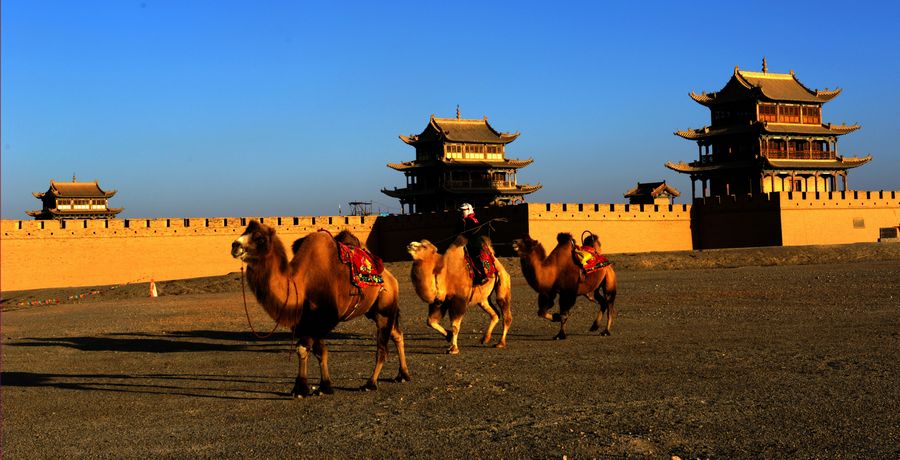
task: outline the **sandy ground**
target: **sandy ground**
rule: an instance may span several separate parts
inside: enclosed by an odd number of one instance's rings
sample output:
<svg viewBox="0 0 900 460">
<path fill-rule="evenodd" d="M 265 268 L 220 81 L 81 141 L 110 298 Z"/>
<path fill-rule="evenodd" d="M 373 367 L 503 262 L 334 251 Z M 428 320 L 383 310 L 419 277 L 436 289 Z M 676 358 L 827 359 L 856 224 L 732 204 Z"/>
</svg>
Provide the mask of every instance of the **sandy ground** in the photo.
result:
<svg viewBox="0 0 900 460">
<path fill-rule="evenodd" d="M 102 293 L 79 296 L 85 289 L 4 293 L 2 320 L 2 450 L 4 458 L 312 458 L 604 458 L 608 457 L 695 458 L 899 458 L 900 449 L 900 245 L 855 245 L 813 248 L 781 248 L 610 256 L 620 273 L 619 316 L 610 338 L 587 332 L 596 308 L 582 298 L 575 307 L 567 341 L 551 341 L 558 327 L 535 316 L 535 297 L 512 260 L 514 320 L 507 350 L 478 344 L 488 317 L 476 308 L 465 317 L 458 356 L 445 355 L 446 342 L 423 324 L 425 307 L 410 289 L 407 262 L 388 265 L 401 281 L 401 302 L 412 383 L 388 382 L 397 372 L 396 354 L 390 356 L 377 392 L 356 391 L 370 373 L 374 355 L 373 324 L 364 318 L 340 325 L 329 342 L 336 394 L 296 400 L 287 397 L 297 369 L 286 332 L 266 341 L 255 340 L 248 332 L 237 275 L 160 283 L 161 298 L 145 298 L 146 285 L 95 288 Z M 251 298 L 251 317 L 258 330 L 272 325 Z M 28 305 L 27 301 L 68 296 L 57 305 Z M 318 367 L 311 366 L 312 381 L 317 383 Z"/>
</svg>

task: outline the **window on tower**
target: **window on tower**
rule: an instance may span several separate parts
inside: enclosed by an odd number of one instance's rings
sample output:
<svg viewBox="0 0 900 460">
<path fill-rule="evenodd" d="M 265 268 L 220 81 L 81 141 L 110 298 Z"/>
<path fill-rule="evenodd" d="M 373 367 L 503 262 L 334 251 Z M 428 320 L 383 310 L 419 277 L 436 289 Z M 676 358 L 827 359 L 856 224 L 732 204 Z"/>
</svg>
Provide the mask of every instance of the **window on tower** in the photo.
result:
<svg viewBox="0 0 900 460">
<path fill-rule="evenodd" d="M 768 122 L 777 122 L 777 108 L 775 104 L 768 104 L 764 103 L 759 105 L 759 121 Z"/>
<path fill-rule="evenodd" d="M 778 105 L 779 117 L 779 122 L 786 123 L 800 123 L 800 106 L 796 105 Z"/>
</svg>

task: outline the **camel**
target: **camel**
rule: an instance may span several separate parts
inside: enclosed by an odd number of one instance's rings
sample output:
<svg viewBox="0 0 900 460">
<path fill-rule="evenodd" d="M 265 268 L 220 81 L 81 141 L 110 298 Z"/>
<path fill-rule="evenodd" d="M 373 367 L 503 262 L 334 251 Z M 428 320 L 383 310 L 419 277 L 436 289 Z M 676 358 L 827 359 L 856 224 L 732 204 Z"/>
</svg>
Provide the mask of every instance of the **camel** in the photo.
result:
<svg viewBox="0 0 900 460">
<path fill-rule="evenodd" d="M 503 315 L 503 330 L 500 340 L 494 346 L 500 348 L 506 347 L 506 337 L 512 321 L 510 276 L 498 259 L 494 258 L 498 273 L 489 277 L 487 282 L 479 286 L 473 286 L 472 277 L 468 272 L 464 256 L 464 249 L 467 242 L 465 237 L 460 236 L 447 249 L 444 254 L 440 254 L 435 246 L 427 240 L 411 243 L 406 247 L 413 259 L 411 278 L 416 292 L 421 299 L 428 304 L 427 324 L 450 342 L 448 354 L 459 354 L 458 337 L 460 325 L 469 305 L 479 305 L 491 318 L 481 342 L 486 345 L 490 343 L 493 330 L 499 321 L 498 315 L 490 299 L 492 293 L 496 294 L 497 307 Z M 451 324 L 449 333 L 439 322 L 449 312 Z M 482 236 L 482 244 L 494 255 L 489 237 Z"/>
<path fill-rule="evenodd" d="M 614 303 L 616 295 L 616 276 L 612 265 L 608 265 L 592 273 L 586 273 L 574 262 L 573 253 L 575 242 L 570 233 L 559 233 L 557 237 L 557 245 L 548 256 L 541 243 L 526 236 L 513 242 L 513 246 L 519 256 L 524 276 L 527 282 L 538 294 L 538 316 L 560 323 L 560 331 L 553 339 L 565 339 L 567 336 L 565 328 L 569 313 L 579 295 L 583 295 L 590 300 L 599 304 L 600 310 L 590 329 L 592 332 L 600 329 L 602 318 L 605 313 L 607 320 L 600 336 L 608 336 L 616 313 Z M 599 240 L 591 234 L 585 241 L 585 246 L 593 246 L 599 255 L 600 246 Z M 552 315 L 549 312 L 558 294 L 560 312 Z"/>
<path fill-rule="evenodd" d="M 334 238 L 325 231 L 313 232 L 293 243 L 293 259 L 288 260 L 284 246 L 274 229 L 256 221 L 251 221 L 243 234 L 232 243 L 231 255 L 247 264 L 246 276 L 249 287 L 264 310 L 281 326 L 289 328 L 297 339 L 298 373 L 291 393 L 293 397 L 301 398 L 311 394 L 307 381 L 307 364 L 310 349 L 320 363 L 320 384 L 317 392 L 331 395 L 333 391 L 328 365 L 328 351 L 323 337 L 340 323 L 364 315 L 376 323 L 376 362 L 372 375 L 361 388 L 365 390 L 377 390 L 377 381 L 388 353 L 388 339 L 393 340 L 399 357 L 400 367 L 395 382 L 410 381 L 410 376 L 406 362 L 403 334 L 399 322 L 399 286 L 395 277 L 386 269 L 382 273 L 384 284 L 357 288 L 351 281 L 350 268 L 339 260 L 338 241 L 360 246 L 358 239 L 346 230 Z"/>
</svg>

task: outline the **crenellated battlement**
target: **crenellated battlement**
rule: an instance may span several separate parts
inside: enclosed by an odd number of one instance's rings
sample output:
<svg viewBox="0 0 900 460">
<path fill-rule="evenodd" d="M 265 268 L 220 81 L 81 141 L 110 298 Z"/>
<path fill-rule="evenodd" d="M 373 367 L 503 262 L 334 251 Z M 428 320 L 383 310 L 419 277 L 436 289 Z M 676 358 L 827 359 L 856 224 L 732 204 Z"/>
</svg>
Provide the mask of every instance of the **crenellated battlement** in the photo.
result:
<svg viewBox="0 0 900 460">
<path fill-rule="evenodd" d="M 0 220 L 0 233 L 4 239 L 26 238 L 109 237 L 196 236 L 230 234 L 240 234 L 251 220 L 257 220 L 275 228 L 280 233 L 307 232 L 322 229 L 333 231 L 347 230 L 369 232 L 375 220 L 375 216 L 274 216 L 264 217 L 175 218 L 84 219 L 60 220 Z"/>
<path fill-rule="evenodd" d="M 751 209 L 774 208 L 788 209 L 805 208 L 842 208 L 846 209 L 857 208 L 862 209 L 884 207 L 900 206 L 900 191 L 847 191 L 845 192 L 775 192 L 766 194 L 718 196 L 695 199 L 694 203 L 709 208 L 736 209 Z"/>
<path fill-rule="evenodd" d="M 603 220 L 678 220 L 689 218 L 691 206 L 686 204 L 672 205 L 630 204 L 602 203 L 528 203 L 528 217 L 537 219 L 572 220 L 582 220 L 586 219 Z"/>
<path fill-rule="evenodd" d="M 811 207 L 860 208 L 868 208 L 900 206 L 900 192 L 894 191 L 848 191 L 844 192 L 782 192 L 775 194 L 785 209 L 802 207 L 804 206 Z"/>
</svg>

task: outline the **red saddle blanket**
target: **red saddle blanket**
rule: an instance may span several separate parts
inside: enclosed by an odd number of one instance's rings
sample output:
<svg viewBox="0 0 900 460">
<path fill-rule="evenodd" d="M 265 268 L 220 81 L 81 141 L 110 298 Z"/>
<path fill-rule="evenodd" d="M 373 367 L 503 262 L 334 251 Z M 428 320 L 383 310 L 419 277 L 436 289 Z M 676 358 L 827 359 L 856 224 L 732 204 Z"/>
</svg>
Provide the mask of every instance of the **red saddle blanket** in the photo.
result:
<svg viewBox="0 0 900 460">
<path fill-rule="evenodd" d="M 598 253 L 594 247 L 588 246 L 578 246 L 576 245 L 573 252 L 573 257 L 576 263 L 587 273 L 591 273 L 612 264 L 606 257 Z"/>
<path fill-rule="evenodd" d="M 366 250 L 358 247 L 346 245 L 342 243 L 338 243 L 341 262 L 349 266 L 351 270 L 351 282 L 358 287 L 366 287 L 379 285 L 383 285 L 383 276 L 384 266 L 381 259 L 373 255 Z"/>
<path fill-rule="evenodd" d="M 486 283 L 491 277 L 496 275 L 498 271 L 495 260 L 489 251 L 485 249 L 481 251 L 478 258 L 478 262 L 475 262 L 471 256 L 470 256 L 467 251 L 465 257 L 467 270 L 470 278 L 474 278 L 474 271 L 473 267 L 475 263 L 480 263 L 483 268 L 485 278 L 479 285 Z"/>
</svg>

